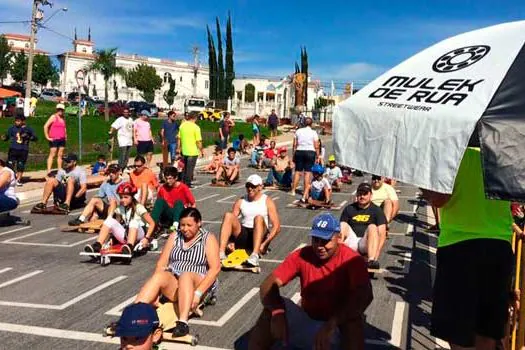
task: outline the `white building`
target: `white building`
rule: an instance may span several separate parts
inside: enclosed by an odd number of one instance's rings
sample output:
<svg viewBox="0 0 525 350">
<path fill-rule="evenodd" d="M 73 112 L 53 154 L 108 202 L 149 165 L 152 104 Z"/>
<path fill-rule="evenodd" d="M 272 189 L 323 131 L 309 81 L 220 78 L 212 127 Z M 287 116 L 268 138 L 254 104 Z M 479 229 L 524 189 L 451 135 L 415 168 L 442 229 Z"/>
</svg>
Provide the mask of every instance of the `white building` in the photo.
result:
<svg viewBox="0 0 525 350">
<path fill-rule="evenodd" d="M 30 37 L 29 35 L 7 33 L 2 35 L 6 38 L 8 44 L 10 47 L 10 51 L 16 53 L 28 53 L 30 46 Z M 45 55 L 49 54 L 45 51 L 41 50 L 36 47 L 37 43 L 37 39 L 35 38 L 34 50 L 35 54 L 40 54 Z M 9 73 L 6 78 L 3 82 L 5 86 L 6 85 L 11 85 L 15 82 Z"/>
</svg>

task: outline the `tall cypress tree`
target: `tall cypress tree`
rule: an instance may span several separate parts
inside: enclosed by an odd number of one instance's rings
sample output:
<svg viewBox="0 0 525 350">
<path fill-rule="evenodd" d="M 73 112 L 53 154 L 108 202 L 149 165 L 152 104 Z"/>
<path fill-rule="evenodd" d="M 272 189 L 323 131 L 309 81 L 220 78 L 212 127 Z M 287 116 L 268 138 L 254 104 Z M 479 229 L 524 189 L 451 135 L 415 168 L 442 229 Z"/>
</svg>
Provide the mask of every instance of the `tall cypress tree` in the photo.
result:
<svg viewBox="0 0 525 350">
<path fill-rule="evenodd" d="M 223 59 L 222 40 L 220 24 L 218 16 L 216 18 L 217 35 L 218 49 L 218 54 L 217 61 L 218 65 L 217 74 L 217 96 L 218 100 L 224 100 L 226 95 L 225 91 L 224 76 L 224 63 Z"/>
<path fill-rule="evenodd" d="M 209 76 L 209 99 L 215 100 L 217 96 L 217 63 L 213 38 L 210 31 L 209 26 L 207 26 L 208 44 L 208 54 Z"/>
<path fill-rule="evenodd" d="M 301 49 L 301 73 L 303 73 L 305 78 L 304 92 L 304 96 L 305 106 L 307 106 L 308 96 L 308 57 L 306 47 L 302 48 Z"/>
<path fill-rule="evenodd" d="M 233 81 L 235 77 L 233 54 L 232 30 L 231 17 L 230 12 L 228 14 L 226 40 L 226 46 L 225 69 L 225 98 L 233 98 L 234 90 Z"/>
</svg>

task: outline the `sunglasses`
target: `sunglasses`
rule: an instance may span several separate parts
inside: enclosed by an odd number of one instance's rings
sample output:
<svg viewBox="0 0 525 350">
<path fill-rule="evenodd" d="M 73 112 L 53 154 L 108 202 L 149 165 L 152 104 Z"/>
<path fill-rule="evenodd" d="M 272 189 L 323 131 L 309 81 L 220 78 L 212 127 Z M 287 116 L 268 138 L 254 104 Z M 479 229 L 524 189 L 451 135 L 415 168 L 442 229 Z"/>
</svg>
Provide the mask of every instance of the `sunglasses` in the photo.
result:
<svg viewBox="0 0 525 350">
<path fill-rule="evenodd" d="M 381 177 L 372 177 L 372 181 L 380 181 L 381 179 Z"/>
<path fill-rule="evenodd" d="M 258 187 L 250 183 L 249 183 L 244 186 L 248 189 L 255 189 Z"/>
<path fill-rule="evenodd" d="M 356 196 L 365 196 L 369 194 L 371 192 L 360 192 L 356 193 Z"/>
</svg>

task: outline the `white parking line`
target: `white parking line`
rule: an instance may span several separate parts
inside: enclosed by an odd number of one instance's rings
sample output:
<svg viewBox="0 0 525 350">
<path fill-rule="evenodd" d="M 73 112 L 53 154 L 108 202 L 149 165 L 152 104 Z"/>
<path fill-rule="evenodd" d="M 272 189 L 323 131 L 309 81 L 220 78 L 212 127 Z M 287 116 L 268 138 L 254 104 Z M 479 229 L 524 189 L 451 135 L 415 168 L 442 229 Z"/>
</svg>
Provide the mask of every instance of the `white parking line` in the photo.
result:
<svg viewBox="0 0 525 350">
<path fill-rule="evenodd" d="M 219 194 L 211 194 L 213 195 L 206 196 L 196 200 L 196 202 L 201 202 L 208 199 L 213 198 L 217 196 L 219 196 Z"/>
<path fill-rule="evenodd" d="M 31 226 L 25 226 L 23 227 L 22 227 L 14 229 L 4 232 L 0 233 L 0 236 L 6 235 L 12 233 L 27 229 L 32 228 Z"/>
<path fill-rule="evenodd" d="M 133 296 L 127 299 L 123 302 L 119 304 L 110 310 L 105 313 L 107 315 L 116 316 L 120 317 L 124 308 L 129 305 L 135 300 L 136 296 L 136 295 Z"/>
<path fill-rule="evenodd" d="M 310 230 L 311 228 L 312 227 L 303 226 L 285 225 L 281 225 L 281 228 L 285 228 L 296 229 Z M 203 220 L 202 223 L 207 224 L 222 224 L 222 221 L 207 221 Z"/>
<path fill-rule="evenodd" d="M 11 241 L 7 242 L 7 241 L 0 242 L 0 243 L 5 244 L 19 245 L 34 246 L 50 247 L 69 248 L 74 247 L 90 241 L 94 240 L 98 237 L 94 236 L 71 244 L 62 244 L 48 243 L 26 242 L 15 242 Z"/>
<path fill-rule="evenodd" d="M 24 238 L 36 235 L 50 231 L 56 229 L 56 227 L 53 227 L 49 228 L 41 230 L 28 234 L 11 238 L 7 240 L 0 242 L 3 243 L 8 243 Z"/>
<path fill-rule="evenodd" d="M 259 288 L 253 288 L 247 293 L 235 304 L 217 321 L 209 321 L 197 319 L 190 319 L 189 322 L 193 324 L 206 325 L 208 326 L 221 327 L 230 319 L 254 296 L 259 292 Z"/>
<path fill-rule="evenodd" d="M 216 201 L 218 203 L 234 203 L 234 201 L 231 201 L 228 199 L 236 197 L 238 195 L 231 195 L 229 196 L 228 196 Z"/>
<path fill-rule="evenodd" d="M 0 284 L 0 289 L 5 287 L 16 283 L 21 281 L 32 277 L 43 272 L 43 270 L 37 270 L 32 272 L 13 279 Z"/>
<path fill-rule="evenodd" d="M 391 335 L 389 343 L 393 346 L 400 348 L 402 339 L 402 334 L 404 323 L 404 316 L 405 310 L 407 303 L 398 301 L 395 306 L 394 313 L 394 318 L 393 316 Z"/>
<path fill-rule="evenodd" d="M 0 301 L 0 306 L 9 306 L 15 307 L 34 308 L 38 309 L 59 310 L 63 310 L 81 301 L 102 290 L 127 278 L 127 276 L 122 275 L 106 282 L 66 302 L 60 305 L 43 304 L 33 303 L 12 302 L 8 301 Z"/>
<path fill-rule="evenodd" d="M 435 338 L 436 348 L 437 349 L 450 349 L 449 343 L 439 338 Z"/>
<path fill-rule="evenodd" d="M 8 271 L 12 270 L 12 268 L 10 267 L 6 268 L 0 270 L 0 274 L 3 273 L 7 272 Z"/>
</svg>

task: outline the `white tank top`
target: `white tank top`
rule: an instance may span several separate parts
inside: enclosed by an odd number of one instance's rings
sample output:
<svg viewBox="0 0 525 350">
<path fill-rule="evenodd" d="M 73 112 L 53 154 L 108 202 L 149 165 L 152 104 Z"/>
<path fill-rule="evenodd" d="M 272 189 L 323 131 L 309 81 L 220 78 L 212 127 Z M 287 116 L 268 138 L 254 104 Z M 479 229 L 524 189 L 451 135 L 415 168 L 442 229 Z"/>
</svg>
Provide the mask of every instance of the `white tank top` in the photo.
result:
<svg viewBox="0 0 525 350">
<path fill-rule="evenodd" d="M 262 194 L 258 200 L 254 201 L 247 201 L 246 196 L 242 198 L 240 209 L 241 215 L 241 226 L 248 228 L 253 228 L 254 224 L 254 218 L 258 215 L 263 217 L 266 225 L 268 228 L 268 210 L 266 202 L 267 198 L 267 194 Z"/>
<path fill-rule="evenodd" d="M 2 176 L 4 172 L 8 172 L 10 178 L 8 184 L 7 184 L 2 188 L 0 188 L 0 194 L 2 194 L 6 196 L 15 200 L 17 200 L 17 198 L 15 194 L 16 178 L 14 173 L 11 169 L 7 167 L 3 167 L 3 168 L 0 172 L 0 176 Z"/>
</svg>

